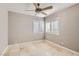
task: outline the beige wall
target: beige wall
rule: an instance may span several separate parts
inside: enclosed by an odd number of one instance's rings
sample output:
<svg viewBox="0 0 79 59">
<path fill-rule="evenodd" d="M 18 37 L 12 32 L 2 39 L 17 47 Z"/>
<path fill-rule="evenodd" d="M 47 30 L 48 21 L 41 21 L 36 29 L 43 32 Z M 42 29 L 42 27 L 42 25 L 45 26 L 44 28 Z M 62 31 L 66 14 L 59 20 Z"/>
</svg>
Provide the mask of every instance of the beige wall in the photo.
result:
<svg viewBox="0 0 79 59">
<path fill-rule="evenodd" d="M 47 17 L 46 16 L 46 21 L 51 20 L 52 20 L 56 17 L 58 17 L 60 22 L 59 26 L 60 25 L 59 27 L 60 31 L 60 34 L 58 35 L 56 35 L 52 33 L 53 34 L 49 33 L 46 33 L 46 39 L 50 40 L 51 41 L 55 42 L 64 46 L 73 50 L 78 51 L 79 51 L 79 4 L 76 4 L 78 5 L 74 5 L 73 7 L 68 8 L 56 13 L 51 15 Z"/>
<path fill-rule="evenodd" d="M 42 20 L 43 22 L 43 19 L 38 17 L 30 16 L 22 14 L 17 13 L 9 12 L 9 18 L 8 23 L 9 21 L 8 25 L 9 23 L 9 37 L 8 35 L 9 39 L 9 44 L 21 43 L 24 42 L 28 41 L 35 40 L 43 39 L 44 36 L 43 33 L 33 33 L 32 30 L 32 25 L 33 27 L 32 22 L 34 20 L 38 20 L 38 21 Z"/>
<path fill-rule="evenodd" d="M 8 45 L 8 14 L 7 10 L 1 7 L 0 8 L 0 56 L 4 50 Z"/>
</svg>

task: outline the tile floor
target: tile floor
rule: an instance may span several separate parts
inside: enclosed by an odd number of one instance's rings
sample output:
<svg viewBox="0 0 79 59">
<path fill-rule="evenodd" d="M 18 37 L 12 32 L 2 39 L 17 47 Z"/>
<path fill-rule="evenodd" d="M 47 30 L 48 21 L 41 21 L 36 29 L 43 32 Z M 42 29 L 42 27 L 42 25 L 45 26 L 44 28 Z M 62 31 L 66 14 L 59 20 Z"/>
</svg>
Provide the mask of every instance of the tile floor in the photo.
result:
<svg viewBox="0 0 79 59">
<path fill-rule="evenodd" d="M 11 45 L 10 44 L 7 50 L 4 55 L 5 56 L 79 56 L 79 54 L 76 52 L 68 50 L 64 48 L 62 48 L 62 47 L 57 45 L 52 42 L 52 45 L 49 41 L 45 40 L 46 41 L 42 40 L 38 40 L 40 41 L 35 41 L 23 43 L 19 44 Z"/>
</svg>

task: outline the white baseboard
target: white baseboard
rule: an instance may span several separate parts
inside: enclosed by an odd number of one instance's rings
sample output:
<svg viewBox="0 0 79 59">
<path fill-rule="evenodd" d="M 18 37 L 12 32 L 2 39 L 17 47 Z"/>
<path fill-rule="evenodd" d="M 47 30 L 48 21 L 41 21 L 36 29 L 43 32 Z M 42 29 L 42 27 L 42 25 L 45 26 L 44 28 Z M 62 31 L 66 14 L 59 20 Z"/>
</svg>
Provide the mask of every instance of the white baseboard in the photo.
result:
<svg viewBox="0 0 79 59">
<path fill-rule="evenodd" d="M 4 55 L 8 48 L 8 46 L 7 46 L 2 53 L 1 56 L 5 56 Z"/>
<path fill-rule="evenodd" d="M 46 40 L 47 42 L 51 44 L 55 44 L 55 45 L 67 50 L 78 55 L 79 55 L 79 52 L 74 51 L 68 48 L 55 43 L 48 40 Z"/>
</svg>

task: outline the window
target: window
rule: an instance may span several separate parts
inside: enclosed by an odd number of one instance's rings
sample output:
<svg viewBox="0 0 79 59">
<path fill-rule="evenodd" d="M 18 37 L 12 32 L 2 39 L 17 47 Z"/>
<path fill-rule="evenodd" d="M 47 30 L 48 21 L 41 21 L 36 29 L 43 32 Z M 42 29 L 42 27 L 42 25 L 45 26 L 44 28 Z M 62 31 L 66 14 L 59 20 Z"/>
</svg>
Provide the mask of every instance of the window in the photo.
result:
<svg viewBox="0 0 79 59">
<path fill-rule="evenodd" d="M 57 20 L 53 22 L 54 26 L 54 32 L 58 32 L 59 30 L 59 21 Z"/>
<path fill-rule="evenodd" d="M 60 33 L 59 32 L 59 20 L 55 20 L 51 22 L 51 32 L 55 33 L 56 34 Z"/>
<path fill-rule="evenodd" d="M 50 32 L 50 22 L 46 22 L 46 32 Z"/>
<path fill-rule="evenodd" d="M 39 32 L 39 22 L 37 21 L 33 21 L 33 32 L 35 33 Z"/>
<path fill-rule="evenodd" d="M 54 32 L 54 24 L 52 20 L 51 25 L 51 32 Z"/>
<path fill-rule="evenodd" d="M 51 32 L 49 33 L 57 34 L 58 36 L 59 32 L 59 19 L 58 18 L 54 18 L 54 20 L 50 20 L 48 21 L 47 19 L 46 24 L 46 32 Z"/>
<path fill-rule="evenodd" d="M 39 32 L 44 32 L 44 21 L 39 21 Z"/>
<path fill-rule="evenodd" d="M 40 21 L 34 20 L 33 23 L 33 32 L 36 33 L 40 32 L 44 32 L 44 21 Z"/>
</svg>

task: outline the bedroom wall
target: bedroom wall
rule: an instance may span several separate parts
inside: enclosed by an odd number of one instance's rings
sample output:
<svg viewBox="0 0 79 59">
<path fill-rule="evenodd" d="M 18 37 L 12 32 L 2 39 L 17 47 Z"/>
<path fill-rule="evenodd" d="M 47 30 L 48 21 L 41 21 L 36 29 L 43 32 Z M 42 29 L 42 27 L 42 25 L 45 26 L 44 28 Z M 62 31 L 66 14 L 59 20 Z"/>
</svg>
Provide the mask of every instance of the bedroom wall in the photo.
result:
<svg viewBox="0 0 79 59">
<path fill-rule="evenodd" d="M 46 38 L 47 39 L 51 41 L 64 46 L 71 49 L 79 52 L 79 4 L 78 4 L 76 5 L 75 5 L 69 8 L 63 10 L 55 13 L 47 17 L 46 16 L 46 21 L 56 19 L 54 18 L 58 17 L 60 22 L 59 25 L 60 25 L 59 28 L 59 35 L 58 35 L 51 33 L 44 33 L 47 35 L 45 36 Z"/>
<path fill-rule="evenodd" d="M 9 13 L 9 18 L 8 16 L 9 20 L 8 22 L 10 23 L 8 23 L 9 27 L 9 31 L 8 29 L 9 33 L 8 31 L 9 35 L 8 38 L 9 36 L 9 44 L 13 44 L 25 42 L 34 40 L 38 40 L 43 39 L 44 35 L 43 34 L 45 33 L 33 33 L 32 30 L 33 23 L 31 22 L 34 20 L 38 20 L 38 21 L 42 20 L 43 22 L 43 19 L 38 17 L 26 15 L 18 13 L 10 12 Z"/>
<path fill-rule="evenodd" d="M 7 47 L 8 45 L 8 11 L 4 8 L 0 6 L 0 56 L 2 54 Z"/>
</svg>

